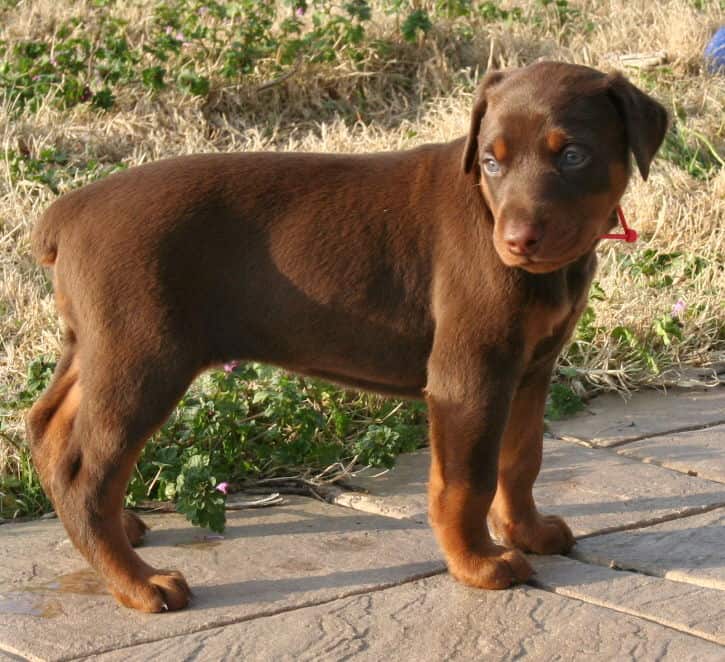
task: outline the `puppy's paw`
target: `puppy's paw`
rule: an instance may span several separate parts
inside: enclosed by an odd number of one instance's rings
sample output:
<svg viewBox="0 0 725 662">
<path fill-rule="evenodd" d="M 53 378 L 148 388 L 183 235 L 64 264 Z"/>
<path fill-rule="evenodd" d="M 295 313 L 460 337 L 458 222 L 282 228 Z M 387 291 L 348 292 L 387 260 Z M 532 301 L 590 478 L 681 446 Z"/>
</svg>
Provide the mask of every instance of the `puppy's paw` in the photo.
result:
<svg viewBox="0 0 725 662">
<path fill-rule="evenodd" d="M 527 581 L 533 575 L 533 570 L 523 554 L 517 550 L 491 545 L 489 549 L 479 552 L 465 552 L 447 558 L 449 570 L 454 578 L 467 585 L 479 588 L 490 589 L 505 589 L 515 584 Z"/>
<path fill-rule="evenodd" d="M 570 551 L 575 543 L 575 539 L 568 525 L 559 516 L 535 513 L 532 517 L 522 521 L 502 522 L 491 517 L 490 524 L 497 537 L 508 546 L 515 547 L 524 551 L 540 554 L 564 554 Z"/>
<path fill-rule="evenodd" d="M 130 582 L 122 589 L 111 587 L 111 592 L 120 604 L 130 608 L 149 613 L 157 613 L 182 609 L 188 605 L 191 598 L 191 591 L 183 575 L 177 571 L 159 570 L 144 580 Z"/>
<path fill-rule="evenodd" d="M 122 521 L 123 527 L 130 544 L 135 547 L 140 545 L 143 542 L 146 532 L 149 528 L 137 515 L 130 511 L 124 510 L 122 514 Z"/>
</svg>

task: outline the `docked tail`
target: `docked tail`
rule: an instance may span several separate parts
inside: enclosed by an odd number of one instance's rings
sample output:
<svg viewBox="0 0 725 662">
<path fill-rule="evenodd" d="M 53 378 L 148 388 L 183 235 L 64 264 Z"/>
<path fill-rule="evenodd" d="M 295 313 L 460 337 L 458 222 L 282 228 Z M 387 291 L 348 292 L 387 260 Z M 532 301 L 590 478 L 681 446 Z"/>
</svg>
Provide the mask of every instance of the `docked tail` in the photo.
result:
<svg viewBox="0 0 725 662">
<path fill-rule="evenodd" d="M 49 267 L 53 266 L 57 258 L 58 248 L 59 229 L 62 223 L 62 215 L 57 213 L 57 203 L 48 208 L 36 223 L 32 231 L 31 238 L 32 251 L 37 261 L 43 266 Z"/>
</svg>

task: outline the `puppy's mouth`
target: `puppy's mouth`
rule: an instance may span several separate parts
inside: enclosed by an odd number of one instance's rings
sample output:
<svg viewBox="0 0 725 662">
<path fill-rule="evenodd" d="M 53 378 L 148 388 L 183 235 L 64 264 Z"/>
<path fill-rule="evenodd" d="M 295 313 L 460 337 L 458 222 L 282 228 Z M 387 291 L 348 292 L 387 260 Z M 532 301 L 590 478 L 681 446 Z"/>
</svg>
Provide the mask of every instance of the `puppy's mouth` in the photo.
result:
<svg viewBox="0 0 725 662">
<path fill-rule="evenodd" d="M 559 270 L 574 261 L 581 256 L 575 256 L 570 259 L 548 260 L 535 256 L 518 256 L 508 255 L 506 259 L 499 254 L 506 266 L 520 268 L 530 273 L 539 274 L 550 273 Z"/>
<path fill-rule="evenodd" d="M 594 248 L 593 245 L 581 246 L 579 242 L 569 250 L 559 251 L 539 251 L 526 254 L 522 254 L 511 251 L 507 246 L 494 241 L 495 249 L 503 264 L 509 267 L 519 268 L 534 274 L 542 274 L 556 271 L 572 263 Z"/>
<path fill-rule="evenodd" d="M 540 245 L 532 250 L 524 250 L 519 246 L 510 247 L 500 234 L 494 230 L 494 245 L 496 252 L 504 265 L 521 269 L 534 274 L 541 274 L 550 273 L 561 269 L 575 262 L 585 255 L 595 250 L 600 237 L 599 233 L 592 235 L 582 233 L 567 237 L 550 237 L 555 241 L 542 241 Z M 603 223 L 603 231 L 610 223 Z"/>
</svg>

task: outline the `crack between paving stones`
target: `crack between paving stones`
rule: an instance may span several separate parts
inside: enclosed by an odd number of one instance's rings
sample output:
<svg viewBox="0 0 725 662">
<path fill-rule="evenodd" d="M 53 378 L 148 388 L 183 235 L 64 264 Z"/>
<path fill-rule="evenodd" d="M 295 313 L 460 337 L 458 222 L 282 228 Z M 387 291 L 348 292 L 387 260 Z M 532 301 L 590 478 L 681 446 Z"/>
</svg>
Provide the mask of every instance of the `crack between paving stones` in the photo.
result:
<svg viewBox="0 0 725 662">
<path fill-rule="evenodd" d="M 702 514 L 725 507 L 725 502 L 715 502 L 717 503 L 700 506 L 694 506 L 679 512 L 668 514 L 653 518 L 633 523 L 609 527 L 592 532 L 576 536 L 576 540 L 582 540 L 593 537 L 615 533 L 651 527 L 663 523 Z"/>
<path fill-rule="evenodd" d="M 579 562 L 597 567 L 603 567 L 615 571 L 621 571 L 644 576 L 687 585 L 702 589 L 706 589 L 714 591 L 723 591 L 722 588 L 708 584 L 699 583 L 685 576 L 678 575 L 674 575 L 667 571 L 659 574 L 654 571 L 648 571 L 630 564 L 623 564 L 616 561 L 590 557 L 586 557 L 575 552 L 570 552 L 566 557 Z"/>
<path fill-rule="evenodd" d="M 678 512 L 666 514 L 661 516 L 621 525 L 608 527 L 576 536 L 577 541 L 593 537 L 654 526 L 658 524 L 703 514 L 719 508 L 725 507 L 725 501 L 699 506 L 693 506 Z M 327 502 L 338 507 L 398 520 L 403 519 L 418 523 L 419 521 L 401 513 L 393 513 L 393 507 L 384 513 L 378 508 L 364 509 L 358 508 L 354 502 L 342 503 L 336 500 L 337 495 Z M 374 495 L 359 494 L 368 498 L 364 502 L 373 504 Z M 631 458 L 622 458 L 629 459 L 633 462 L 639 461 Z M 347 493 L 357 495 L 360 493 Z"/>
<path fill-rule="evenodd" d="M 694 470 L 689 470 L 685 471 L 677 468 L 665 465 L 662 460 L 658 460 L 651 457 L 640 457 L 632 455 L 623 455 L 618 452 L 614 446 L 603 450 L 614 449 L 614 455 L 620 458 L 637 462 L 651 465 L 679 475 L 683 475 L 700 480 L 709 482 L 721 485 L 725 484 L 725 481 L 714 478 L 704 477 L 697 472 L 691 472 Z"/>
<path fill-rule="evenodd" d="M 635 455 L 622 455 L 618 449 L 631 443 L 676 433 L 677 432 L 670 432 L 652 435 L 622 442 L 608 446 L 597 446 L 582 440 L 568 440 L 561 438 L 557 440 L 580 445 L 593 450 L 599 450 L 610 451 L 610 453 L 621 459 L 651 465 L 679 475 L 685 475 L 699 480 L 713 483 L 719 485 L 725 484 L 725 482 L 714 478 L 708 478 L 701 476 L 696 472 L 685 471 L 663 464 L 663 461 L 648 457 L 639 457 Z M 717 423 L 703 427 L 696 428 L 693 430 L 706 430 L 713 427 L 724 423 Z M 687 430 L 679 430 L 682 432 Z"/>
<path fill-rule="evenodd" d="M 623 455 L 617 450 L 627 444 L 642 440 L 665 435 L 652 435 L 652 436 L 625 442 L 616 445 L 608 446 L 596 446 L 584 441 L 580 440 L 558 438 L 554 440 L 572 443 L 593 450 L 609 451 L 613 455 L 621 459 L 642 464 L 648 464 L 676 474 L 686 476 L 718 485 L 724 485 L 725 481 L 721 481 L 714 478 L 708 478 L 701 476 L 696 472 L 694 474 L 689 471 L 684 471 L 673 467 L 667 466 L 660 461 L 653 458 L 645 458 L 629 455 Z M 708 428 L 698 428 L 703 430 Z"/>
<path fill-rule="evenodd" d="M 27 654 L 23 654 L 11 647 L 6 644 L 0 643 L 0 654 L 6 655 L 10 660 L 16 660 L 20 662 L 42 662 L 42 658 L 40 658 L 33 656 L 28 656 Z"/>
<path fill-rule="evenodd" d="M 725 507 L 725 502 L 715 502 L 717 503 L 691 507 L 682 511 L 624 525 L 608 527 L 589 533 L 576 536 L 576 541 L 610 534 L 647 528 L 660 524 L 703 514 Z M 674 577 L 667 577 L 646 572 L 636 568 L 621 567 L 613 560 L 605 562 L 599 562 L 579 556 L 575 548 L 567 556 L 585 564 L 624 570 L 640 574 L 697 586 L 703 588 L 702 585 L 687 580 Z M 353 510 L 359 510 L 353 505 L 341 504 L 331 501 L 332 505 Z M 396 517 L 376 511 L 374 514 L 393 519 L 411 519 L 406 517 Z"/>
<path fill-rule="evenodd" d="M 436 576 L 446 574 L 447 569 L 444 565 L 442 568 L 419 573 L 403 580 L 385 583 L 369 588 L 362 588 L 349 591 L 333 597 L 314 600 L 301 605 L 290 605 L 245 616 L 226 618 L 214 623 L 196 628 L 167 637 L 152 637 L 121 646 L 109 646 L 101 648 L 76 656 L 58 658 L 56 662 L 70 662 L 87 659 L 91 656 L 129 649 L 138 646 L 163 641 L 171 641 L 177 638 L 202 632 L 208 632 L 227 626 L 271 617 L 299 610 L 328 604 L 352 597 L 385 591 L 417 581 Z M 163 614 L 157 616 L 163 619 Z"/>
<path fill-rule="evenodd" d="M 708 633 L 695 630 L 665 619 L 659 620 L 655 617 L 650 616 L 635 609 L 632 609 L 603 600 L 599 600 L 589 596 L 575 595 L 532 578 L 527 584 L 537 589 L 586 604 L 589 604 L 620 613 L 626 614 L 696 638 L 721 645 L 725 643 L 722 639 Z M 646 574 L 637 571 L 633 571 L 637 574 Z"/>
<path fill-rule="evenodd" d="M 672 513 L 633 523 L 609 527 L 575 537 L 578 541 L 603 535 L 652 527 L 662 523 L 704 514 L 725 507 L 725 502 L 715 502 L 717 503 L 691 507 L 676 513 Z M 613 560 L 605 562 L 598 562 L 579 556 L 575 548 L 568 556 L 584 563 L 602 567 L 625 570 L 639 574 L 659 578 L 704 588 L 701 584 L 676 577 L 660 575 L 646 572 L 636 568 L 621 567 Z M 341 504 L 331 501 L 333 505 L 347 509 L 358 510 L 353 504 Z M 375 514 L 393 519 L 411 519 L 406 517 L 396 517 L 376 511 Z M 638 460 L 632 459 L 633 463 Z"/>
<path fill-rule="evenodd" d="M 685 426 L 671 430 L 640 435 L 638 436 L 610 442 L 606 446 L 584 439 L 565 434 L 556 436 L 552 436 L 553 439 L 570 443 L 575 443 L 593 449 L 606 449 L 617 448 L 631 443 L 648 439 L 686 432 L 706 430 L 716 426 L 725 424 L 725 419 L 710 422 L 705 425 L 693 425 Z"/>
<path fill-rule="evenodd" d="M 684 575 L 674 574 L 670 571 L 665 571 L 661 573 L 646 570 L 636 566 L 604 557 L 596 557 L 586 556 L 574 549 L 568 553 L 565 557 L 588 565 L 607 568 L 616 571 L 623 571 L 664 580 L 715 591 L 723 591 L 722 587 L 701 583 Z"/>
</svg>

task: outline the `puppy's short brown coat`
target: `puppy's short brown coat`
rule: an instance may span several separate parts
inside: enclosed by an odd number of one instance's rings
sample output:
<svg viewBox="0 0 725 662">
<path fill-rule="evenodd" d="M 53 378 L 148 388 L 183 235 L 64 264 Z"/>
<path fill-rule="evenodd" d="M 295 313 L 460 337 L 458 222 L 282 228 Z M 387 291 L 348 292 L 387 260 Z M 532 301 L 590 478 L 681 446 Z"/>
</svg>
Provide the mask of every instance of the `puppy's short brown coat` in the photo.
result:
<svg viewBox="0 0 725 662">
<path fill-rule="evenodd" d="M 180 573 L 155 570 L 130 547 L 144 535 L 144 523 L 122 509 L 127 480 L 146 440 L 164 421 L 193 378 L 206 368 L 233 359 L 263 361 L 364 389 L 428 401 L 432 455 L 429 491 L 431 521 L 453 576 L 470 585 L 499 589 L 527 579 L 532 571 L 522 552 L 561 553 L 573 545 L 572 533 L 562 519 L 538 513 L 531 492 L 541 464 L 543 410 L 552 367 L 585 304 L 595 266 L 598 238 L 615 224 L 614 212 L 628 182 L 630 149 L 644 177 L 668 125 L 664 108 L 620 77 L 569 64 L 539 63 L 521 70 L 488 73 L 479 89 L 468 137 L 403 152 L 363 155 L 286 154 L 264 153 L 199 155 L 162 161 L 126 171 L 63 196 L 50 207 L 35 228 L 33 240 L 39 262 L 53 267 L 57 306 L 66 325 L 66 344 L 52 383 L 27 416 L 34 463 L 72 540 L 124 605 L 147 611 L 182 608 L 188 603 L 189 589 Z M 506 546 L 493 544 L 486 515 Z"/>
</svg>

